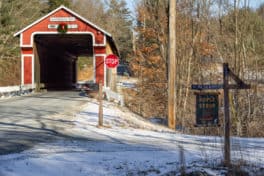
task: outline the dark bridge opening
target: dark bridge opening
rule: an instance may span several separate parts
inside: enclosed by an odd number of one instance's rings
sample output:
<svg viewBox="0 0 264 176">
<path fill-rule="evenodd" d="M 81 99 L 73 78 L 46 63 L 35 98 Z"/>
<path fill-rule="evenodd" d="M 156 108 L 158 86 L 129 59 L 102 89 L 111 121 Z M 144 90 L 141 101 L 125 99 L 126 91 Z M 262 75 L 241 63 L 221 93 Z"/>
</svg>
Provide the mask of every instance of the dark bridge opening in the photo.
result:
<svg viewBox="0 0 264 176">
<path fill-rule="evenodd" d="M 35 71 L 35 82 L 44 84 L 45 88 L 50 89 L 71 89 L 77 81 L 77 60 L 79 56 L 93 56 L 93 40 L 91 35 L 77 34 L 61 34 L 57 35 L 53 34 L 36 35 L 34 38 Z"/>
</svg>

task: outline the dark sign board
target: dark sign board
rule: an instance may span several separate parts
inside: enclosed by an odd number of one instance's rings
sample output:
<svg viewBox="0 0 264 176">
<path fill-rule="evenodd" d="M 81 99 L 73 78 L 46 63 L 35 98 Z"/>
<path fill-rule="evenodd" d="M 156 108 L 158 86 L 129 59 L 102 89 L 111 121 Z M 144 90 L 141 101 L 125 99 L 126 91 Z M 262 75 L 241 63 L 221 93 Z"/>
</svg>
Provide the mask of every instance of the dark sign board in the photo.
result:
<svg viewBox="0 0 264 176">
<path fill-rule="evenodd" d="M 219 125 L 218 108 L 218 93 L 196 93 L 196 125 L 199 126 L 217 126 Z"/>
</svg>

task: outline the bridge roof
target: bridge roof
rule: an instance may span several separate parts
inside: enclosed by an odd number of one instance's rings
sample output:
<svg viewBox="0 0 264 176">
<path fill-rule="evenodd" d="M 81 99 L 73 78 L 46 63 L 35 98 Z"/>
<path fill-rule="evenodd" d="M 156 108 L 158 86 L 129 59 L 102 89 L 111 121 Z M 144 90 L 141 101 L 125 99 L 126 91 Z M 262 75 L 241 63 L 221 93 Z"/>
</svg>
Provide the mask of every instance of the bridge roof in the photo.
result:
<svg viewBox="0 0 264 176">
<path fill-rule="evenodd" d="M 106 31 L 103 29 L 99 27 L 85 18 L 81 16 L 75 12 L 66 7 L 62 5 L 63 6 L 61 6 L 47 14 L 47 15 L 44 16 L 27 26 L 16 33 L 15 32 L 14 36 L 18 36 L 25 31 L 30 28 L 37 24 L 48 17 L 57 12 L 61 10 L 64 10 L 76 17 L 78 18 L 88 25 L 89 25 L 101 32 L 105 34 L 106 36 L 111 38 L 111 34 Z"/>
</svg>

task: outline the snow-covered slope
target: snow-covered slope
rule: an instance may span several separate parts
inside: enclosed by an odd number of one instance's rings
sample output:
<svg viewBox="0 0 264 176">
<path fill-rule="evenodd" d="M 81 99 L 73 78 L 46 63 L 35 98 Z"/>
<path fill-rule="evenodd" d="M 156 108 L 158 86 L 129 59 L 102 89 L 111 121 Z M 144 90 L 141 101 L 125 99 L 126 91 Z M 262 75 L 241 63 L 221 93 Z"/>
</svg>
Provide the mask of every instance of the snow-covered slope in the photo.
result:
<svg viewBox="0 0 264 176">
<path fill-rule="evenodd" d="M 74 118 L 73 127 L 65 132 L 65 136 L 71 136 L 52 143 L 42 143 L 35 146 L 30 150 L 21 153 L 1 156 L 0 161 L 0 176 L 51 176 L 55 175 L 68 176 L 73 176 L 128 175 L 180 175 L 181 168 L 185 168 L 185 172 L 192 172 L 197 171 L 213 175 L 226 175 L 226 169 L 220 166 L 222 158 L 222 138 L 218 137 L 199 136 L 183 135 L 172 131 L 162 126 L 155 125 L 130 112 L 125 108 L 120 108 L 113 104 L 108 102 L 104 102 L 104 127 L 100 128 L 97 127 L 98 117 L 98 103 L 94 100 L 90 99 L 89 103 L 84 106 L 82 111 Z M 242 168 L 247 170 L 252 175 L 259 175 L 263 174 L 264 153 L 264 139 L 232 138 L 232 158 L 235 164 L 238 160 Z"/>
</svg>

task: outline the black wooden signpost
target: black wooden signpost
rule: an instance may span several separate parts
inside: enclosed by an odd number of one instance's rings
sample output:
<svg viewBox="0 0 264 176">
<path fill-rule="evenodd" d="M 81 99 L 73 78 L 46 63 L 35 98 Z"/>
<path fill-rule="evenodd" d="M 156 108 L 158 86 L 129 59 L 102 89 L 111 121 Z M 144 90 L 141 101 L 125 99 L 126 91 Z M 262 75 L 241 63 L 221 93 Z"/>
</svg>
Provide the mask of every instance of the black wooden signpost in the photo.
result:
<svg viewBox="0 0 264 176">
<path fill-rule="evenodd" d="M 196 126 L 217 126 L 219 125 L 218 110 L 218 93 L 213 93 L 207 92 L 209 93 L 195 93 L 196 95 Z"/>
<path fill-rule="evenodd" d="M 229 99 L 229 89 L 250 89 L 250 85 L 246 84 L 228 68 L 228 63 L 224 63 L 223 66 L 223 83 L 222 85 L 218 84 L 206 85 L 192 85 L 192 89 L 197 90 L 216 89 L 223 89 L 224 91 L 224 162 L 225 166 L 229 167 L 231 163 L 230 164 L 231 159 L 230 154 L 230 120 Z M 197 118 L 196 120 L 198 127 L 200 122 L 209 124 L 209 123 L 206 122 L 211 122 L 218 117 L 218 113 L 214 112 L 219 109 L 214 109 L 213 107 L 217 105 L 217 108 L 219 104 L 213 103 L 213 96 L 211 93 L 204 94 L 208 99 L 205 99 L 209 101 L 200 101 L 202 93 L 197 93 L 198 99 L 196 96 L 196 119 L 197 117 L 201 117 L 202 121 L 197 121 Z M 235 84 L 229 84 L 229 77 L 230 77 L 237 83 Z M 207 121 L 202 119 L 205 118 L 211 119 Z M 198 114 L 203 113 L 203 116 Z M 203 106 L 202 110 L 199 108 Z M 200 104 L 204 104 L 205 105 L 200 105 Z M 210 99 L 211 97 L 212 99 L 211 101 Z"/>
</svg>

